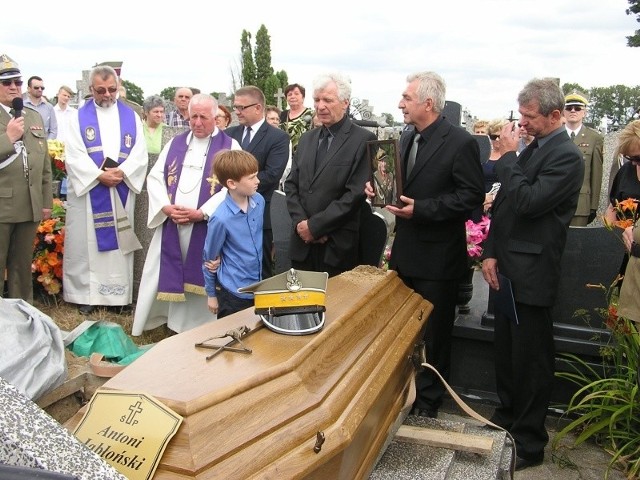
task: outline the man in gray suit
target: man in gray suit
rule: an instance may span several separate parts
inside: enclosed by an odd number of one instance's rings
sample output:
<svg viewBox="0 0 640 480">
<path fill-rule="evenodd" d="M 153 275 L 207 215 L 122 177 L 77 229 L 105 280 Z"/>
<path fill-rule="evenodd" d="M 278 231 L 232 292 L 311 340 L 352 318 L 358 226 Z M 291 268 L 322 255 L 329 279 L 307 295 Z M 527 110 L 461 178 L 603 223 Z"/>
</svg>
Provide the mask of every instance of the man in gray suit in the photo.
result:
<svg viewBox="0 0 640 480">
<path fill-rule="evenodd" d="M 33 304 L 32 278 L 31 267 L 33 255 L 33 243 L 38 225 L 42 219 L 49 219 L 52 210 L 51 161 L 48 153 L 47 138 L 42 119 L 39 113 L 30 109 L 22 109 L 20 113 L 12 111 L 13 100 L 19 97 L 22 106 L 21 89 L 23 83 L 18 65 L 9 56 L 2 54 L 0 58 L 0 147 L 0 296 L 4 295 L 5 269 L 8 283 L 8 298 L 20 298 Z"/>
<path fill-rule="evenodd" d="M 595 130 L 583 125 L 583 120 L 586 114 L 588 100 L 583 94 L 574 91 L 565 97 L 564 117 L 566 122 L 565 126 L 570 137 L 582 153 L 584 164 L 584 177 L 576 210 L 570 226 L 586 226 L 595 219 L 599 204 L 603 171 L 603 136 Z"/>
<path fill-rule="evenodd" d="M 501 133 L 500 151 L 502 155 L 497 163 L 496 171 L 501 187 L 493 204 L 491 227 L 485 245 L 482 272 L 491 289 L 508 293 L 508 278 L 511 283 L 517 317 L 510 316 L 509 308 L 500 307 L 504 302 L 495 301 L 495 362 L 497 393 L 501 403 L 492 417 L 493 422 L 507 429 L 515 439 L 517 455 L 516 470 L 542 464 L 548 438 L 545 421 L 554 379 L 554 351 L 552 307 L 555 301 L 560 279 L 560 261 L 565 245 L 569 223 L 575 211 L 584 173 L 584 167 L 581 153 L 569 137 L 562 123 L 564 96 L 555 79 L 534 79 L 518 94 L 520 125 L 535 139 L 517 156 L 518 136 L 514 121 L 505 126 Z"/>
<path fill-rule="evenodd" d="M 322 127 L 310 130 L 301 136 L 293 159 L 291 172 L 285 183 L 288 210 L 291 216 L 293 228 L 290 240 L 290 256 L 293 267 L 304 270 L 327 271 L 331 277 L 357 266 L 360 222 L 360 211 L 365 201 L 363 186 L 371 174 L 366 152 L 366 141 L 377 140 L 373 133 L 354 124 L 346 114 L 350 102 L 351 88 L 349 80 L 339 74 L 322 75 L 315 80 L 313 94 L 315 110 Z"/>
</svg>

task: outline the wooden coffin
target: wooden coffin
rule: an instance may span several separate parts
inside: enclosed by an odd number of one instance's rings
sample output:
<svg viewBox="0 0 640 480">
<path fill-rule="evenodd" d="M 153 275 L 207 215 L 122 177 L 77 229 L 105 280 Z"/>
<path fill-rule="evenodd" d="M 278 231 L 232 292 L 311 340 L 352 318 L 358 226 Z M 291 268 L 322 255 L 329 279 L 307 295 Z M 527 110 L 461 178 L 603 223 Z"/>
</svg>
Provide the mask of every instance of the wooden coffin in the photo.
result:
<svg viewBox="0 0 640 480">
<path fill-rule="evenodd" d="M 151 395 L 184 417 L 183 423 L 169 444 L 154 477 L 158 479 L 355 479 L 368 477 L 404 406 L 413 401 L 414 347 L 421 339 L 432 305 L 402 283 L 395 272 L 387 272 L 371 267 L 360 267 L 328 280 L 326 325 L 319 333 L 305 336 L 286 336 L 261 328 L 242 340 L 253 353 L 247 354 L 224 351 L 207 362 L 211 350 L 195 349 L 195 344 L 208 338 L 242 326 L 253 328 L 261 325 L 252 308 L 164 340 L 106 383 L 103 388 L 126 391 L 140 391 Z M 82 410 L 65 425 L 73 430 L 82 417 Z M 314 451 L 318 432 L 322 432 L 325 439 L 318 452 Z"/>
</svg>

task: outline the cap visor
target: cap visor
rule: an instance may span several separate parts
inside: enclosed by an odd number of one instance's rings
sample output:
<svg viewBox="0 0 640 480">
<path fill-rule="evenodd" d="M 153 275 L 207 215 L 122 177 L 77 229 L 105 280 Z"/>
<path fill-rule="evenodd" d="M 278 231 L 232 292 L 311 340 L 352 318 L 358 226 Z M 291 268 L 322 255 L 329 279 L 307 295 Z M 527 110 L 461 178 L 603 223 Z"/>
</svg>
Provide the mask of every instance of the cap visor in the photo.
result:
<svg viewBox="0 0 640 480">
<path fill-rule="evenodd" d="M 260 317 L 265 325 L 274 332 L 289 335 L 305 335 L 315 333 L 323 328 L 325 321 L 325 316 L 324 312 L 315 312 L 311 313 L 299 313 L 274 316 L 261 314 Z"/>
</svg>

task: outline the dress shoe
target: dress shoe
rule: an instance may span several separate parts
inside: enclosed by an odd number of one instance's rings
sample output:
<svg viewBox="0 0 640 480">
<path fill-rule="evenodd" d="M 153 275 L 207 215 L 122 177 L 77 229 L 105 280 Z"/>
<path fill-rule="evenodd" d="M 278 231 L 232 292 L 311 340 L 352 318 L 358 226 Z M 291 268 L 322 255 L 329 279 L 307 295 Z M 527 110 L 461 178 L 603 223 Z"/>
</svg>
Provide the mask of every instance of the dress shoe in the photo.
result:
<svg viewBox="0 0 640 480">
<path fill-rule="evenodd" d="M 86 315 L 92 314 L 95 309 L 95 307 L 91 305 L 79 305 L 78 310 L 81 314 Z"/>
<path fill-rule="evenodd" d="M 538 466 L 542 464 L 544 460 L 544 456 L 537 459 L 533 460 L 517 457 L 515 465 L 515 471 L 520 471 L 530 467 Z"/>
<path fill-rule="evenodd" d="M 417 416 L 423 417 L 434 418 L 434 419 L 438 417 L 438 410 L 436 409 L 423 409 L 415 407 L 414 407 L 411 412 L 412 415 Z"/>
</svg>

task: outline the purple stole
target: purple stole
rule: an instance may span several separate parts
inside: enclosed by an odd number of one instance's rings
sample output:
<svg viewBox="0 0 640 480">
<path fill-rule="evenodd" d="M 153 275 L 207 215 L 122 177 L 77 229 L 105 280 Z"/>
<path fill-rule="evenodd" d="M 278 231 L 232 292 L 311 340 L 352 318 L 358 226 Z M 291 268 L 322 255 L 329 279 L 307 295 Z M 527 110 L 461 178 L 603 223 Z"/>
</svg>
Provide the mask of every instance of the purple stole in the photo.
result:
<svg viewBox="0 0 640 480">
<path fill-rule="evenodd" d="M 94 227 L 99 251 L 110 251 L 119 249 L 113 207 L 110 194 L 110 188 L 99 183 L 89 191 L 93 217 Z M 81 135 L 89 156 L 99 169 L 104 161 L 104 156 L 95 102 L 91 100 L 81 107 L 78 112 Z M 127 159 L 136 140 L 136 131 L 135 112 L 118 100 L 117 105 L 120 122 L 120 152 L 116 161 L 121 164 Z M 115 187 L 125 208 L 129 189 L 124 181 Z"/>
<path fill-rule="evenodd" d="M 184 292 L 194 293 L 204 295 L 204 277 L 202 271 L 203 253 L 207 230 L 207 222 L 194 223 L 185 261 L 183 265 L 177 225 L 169 220 L 163 223 L 158 291 L 157 299 L 167 301 L 186 301 Z M 191 132 L 187 131 L 174 137 L 169 148 L 164 168 L 164 178 L 170 203 L 174 205 L 177 190 L 188 146 L 186 139 Z M 230 149 L 232 144 L 232 138 L 220 131 L 216 136 L 211 137 L 203 170 L 198 202 L 198 208 L 212 196 L 212 186 L 206 179 L 211 175 L 214 154 L 223 149 Z M 215 184 L 213 193 L 217 193 L 222 188 L 220 184 Z"/>
</svg>

